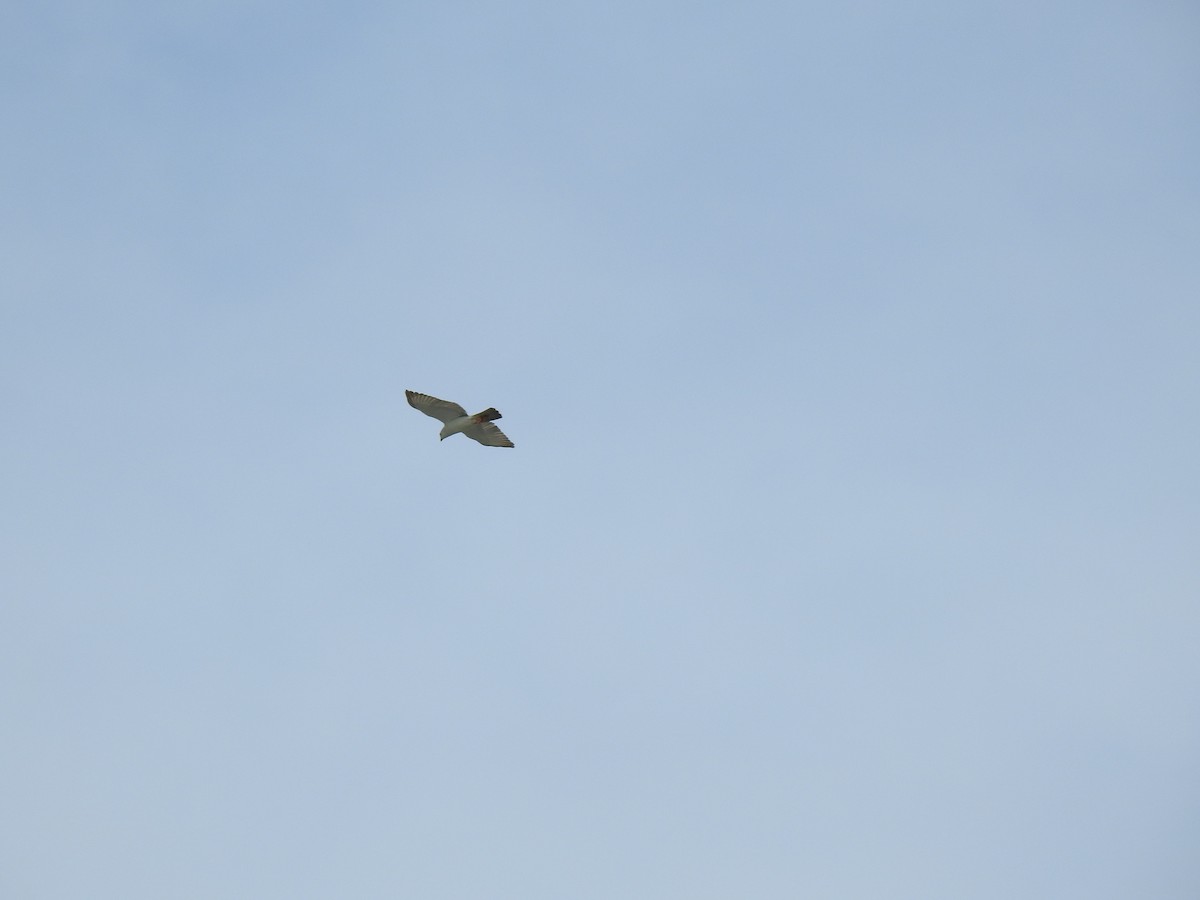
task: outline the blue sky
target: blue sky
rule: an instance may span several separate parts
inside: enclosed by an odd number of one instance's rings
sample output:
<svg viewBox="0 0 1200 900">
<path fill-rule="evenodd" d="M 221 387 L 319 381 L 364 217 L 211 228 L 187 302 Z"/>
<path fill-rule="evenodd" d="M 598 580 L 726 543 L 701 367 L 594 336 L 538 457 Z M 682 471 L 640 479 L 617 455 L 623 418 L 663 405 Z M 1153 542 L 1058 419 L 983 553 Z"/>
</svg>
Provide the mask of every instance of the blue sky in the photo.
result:
<svg viewBox="0 0 1200 900">
<path fill-rule="evenodd" d="M 1200 891 L 1200 553 L 1200 333 L 1199 14 L 1187 3 L 449 3 L 134 2 L 9 4 L 0 15 L 4 264 L 0 268 L 0 554 L 0 893 L 12 898 L 901 898 L 1194 898 Z M 437 437 L 438 424 L 405 405 L 405 387 L 502 413 L 512 452 Z"/>
</svg>

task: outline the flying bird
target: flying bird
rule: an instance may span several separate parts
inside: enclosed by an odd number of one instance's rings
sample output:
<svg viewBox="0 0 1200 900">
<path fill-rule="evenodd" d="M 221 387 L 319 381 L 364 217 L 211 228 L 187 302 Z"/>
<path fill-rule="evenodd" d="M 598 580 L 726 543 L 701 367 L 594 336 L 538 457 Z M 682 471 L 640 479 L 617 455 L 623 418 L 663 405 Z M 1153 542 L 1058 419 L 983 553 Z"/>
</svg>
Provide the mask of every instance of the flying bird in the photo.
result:
<svg viewBox="0 0 1200 900">
<path fill-rule="evenodd" d="M 500 429 L 491 422 L 501 418 L 501 413 L 492 407 L 473 415 L 468 415 L 465 409 L 456 403 L 439 399 L 422 393 L 406 390 L 406 394 L 409 404 L 418 410 L 445 423 L 439 434 L 441 441 L 456 433 L 461 433 L 485 446 L 506 447 L 515 446 Z"/>
</svg>

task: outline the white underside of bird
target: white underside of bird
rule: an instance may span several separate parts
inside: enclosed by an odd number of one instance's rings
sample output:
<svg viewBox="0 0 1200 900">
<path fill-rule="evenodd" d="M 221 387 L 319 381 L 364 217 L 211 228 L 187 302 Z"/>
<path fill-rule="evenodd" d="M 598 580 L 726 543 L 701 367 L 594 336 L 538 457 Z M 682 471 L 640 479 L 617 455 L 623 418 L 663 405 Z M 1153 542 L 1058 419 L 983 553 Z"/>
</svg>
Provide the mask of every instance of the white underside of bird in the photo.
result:
<svg viewBox="0 0 1200 900">
<path fill-rule="evenodd" d="M 444 423 L 440 433 L 441 441 L 458 432 L 486 446 L 514 447 L 514 445 L 500 429 L 491 422 L 503 416 L 493 407 L 476 414 L 471 415 L 459 404 L 439 399 L 426 394 L 406 390 L 406 396 L 410 405 L 422 412 Z"/>
</svg>

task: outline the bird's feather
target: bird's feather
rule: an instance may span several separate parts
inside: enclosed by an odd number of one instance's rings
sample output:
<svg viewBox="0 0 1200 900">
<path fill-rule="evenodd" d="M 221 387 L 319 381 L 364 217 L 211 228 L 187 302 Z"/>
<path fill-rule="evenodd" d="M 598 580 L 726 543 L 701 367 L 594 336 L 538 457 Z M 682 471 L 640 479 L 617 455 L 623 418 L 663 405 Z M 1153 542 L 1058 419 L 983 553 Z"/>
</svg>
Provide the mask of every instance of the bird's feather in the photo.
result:
<svg viewBox="0 0 1200 900">
<path fill-rule="evenodd" d="M 439 399 L 426 394 L 406 390 L 406 394 L 409 404 L 420 411 L 445 423 L 468 415 L 465 409 L 456 403 Z"/>
<path fill-rule="evenodd" d="M 462 433 L 468 437 L 486 446 L 505 447 L 511 447 L 515 446 L 500 429 L 489 421 L 480 421 L 464 429 Z"/>
</svg>

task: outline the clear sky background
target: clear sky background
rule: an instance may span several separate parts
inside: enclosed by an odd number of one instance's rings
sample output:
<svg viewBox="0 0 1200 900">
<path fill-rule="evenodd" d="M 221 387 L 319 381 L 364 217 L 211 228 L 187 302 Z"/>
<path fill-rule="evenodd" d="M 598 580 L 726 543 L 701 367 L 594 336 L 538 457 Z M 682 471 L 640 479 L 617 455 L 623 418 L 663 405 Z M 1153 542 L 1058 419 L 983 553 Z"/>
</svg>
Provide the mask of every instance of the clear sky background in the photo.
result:
<svg viewBox="0 0 1200 900">
<path fill-rule="evenodd" d="M 1192 2 L 446 2 L 17 2 L 0 10 L 2 205 L 0 209 L 0 896 L 21 900 L 220 898 L 1013 900 L 1200 897 L 1200 13 Z M 406 406 L 405 387 L 502 413 L 516 450 L 482 448 Z"/>
</svg>

